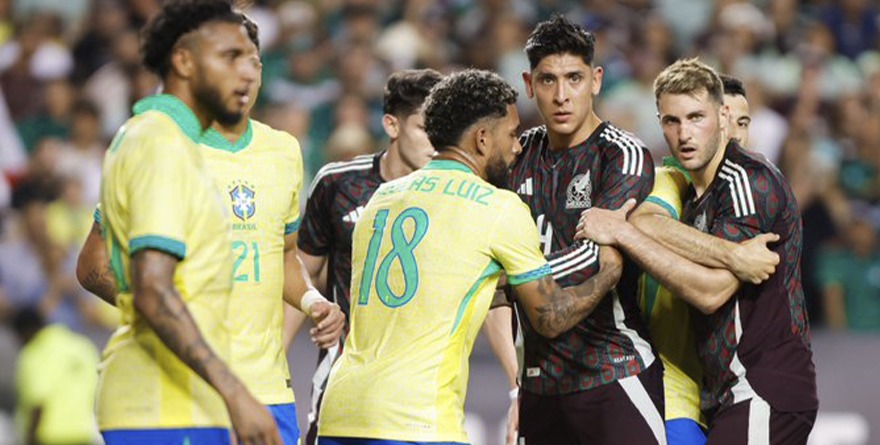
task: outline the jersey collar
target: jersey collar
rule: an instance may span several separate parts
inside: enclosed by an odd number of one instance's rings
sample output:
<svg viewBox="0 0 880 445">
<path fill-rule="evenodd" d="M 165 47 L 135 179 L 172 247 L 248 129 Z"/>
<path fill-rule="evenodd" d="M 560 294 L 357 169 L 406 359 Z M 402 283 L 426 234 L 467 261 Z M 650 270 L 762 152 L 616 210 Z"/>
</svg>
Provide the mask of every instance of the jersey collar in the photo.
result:
<svg viewBox="0 0 880 445">
<path fill-rule="evenodd" d="M 146 97 L 137 102 L 133 107 L 133 111 L 136 116 L 151 111 L 156 111 L 167 115 L 174 121 L 185 135 L 195 142 L 200 142 L 202 131 L 201 123 L 192 110 L 177 97 L 169 94 L 161 94 Z"/>
<path fill-rule="evenodd" d="M 455 170 L 462 171 L 468 173 L 475 174 L 472 170 L 464 164 L 460 162 L 452 160 L 432 160 L 426 165 L 421 169 L 426 170 Z"/>
<path fill-rule="evenodd" d="M 205 145 L 212 148 L 230 152 L 231 153 L 236 153 L 248 147 L 253 137 L 252 122 L 249 118 L 247 128 L 244 134 L 234 143 L 230 142 L 217 131 L 213 128 L 207 129 L 203 135 L 200 142 Z"/>
</svg>

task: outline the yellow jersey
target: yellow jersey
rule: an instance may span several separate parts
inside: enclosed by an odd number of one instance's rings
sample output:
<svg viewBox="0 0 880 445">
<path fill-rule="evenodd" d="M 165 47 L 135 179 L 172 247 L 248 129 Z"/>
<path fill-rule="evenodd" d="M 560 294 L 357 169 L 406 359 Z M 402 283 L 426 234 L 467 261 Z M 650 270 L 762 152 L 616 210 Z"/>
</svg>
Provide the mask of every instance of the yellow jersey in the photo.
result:
<svg viewBox="0 0 880 445">
<path fill-rule="evenodd" d="M 457 161 L 434 161 L 408 176 L 382 185 L 371 198 L 353 232 L 351 329 L 342 354 L 331 372 L 320 415 L 319 436 L 352 437 L 407 441 L 468 441 L 463 427 L 470 352 L 488 310 L 502 269 L 512 284 L 524 283 L 550 274 L 549 266 L 539 249 L 539 235 L 527 207 L 514 193 L 494 187 Z"/>
<path fill-rule="evenodd" d="M 207 129 L 201 141 L 207 170 L 214 178 L 232 215 L 233 290 L 228 319 L 232 335 L 230 365 L 252 394 L 264 405 L 292 403 L 294 399 L 286 355 L 282 344 L 284 259 L 284 237 L 297 231 L 300 222 L 299 197 L 303 175 L 303 162 L 298 141 L 288 133 L 276 130 L 262 123 L 251 120 L 245 134 L 234 144 L 229 142 L 215 130 Z"/>
<path fill-rule="evenodd" d="M 134 115 L 118 131 L 105 157 L 102 175 L 101 207 L 102 232 L 118 290 L 117 302 L 122 318 L 119 327 L 108 342 L 100 366 L 96 408 L 98 424 L 101 430 L 203 427 L 229 427 L 228 415 L 219 394 L 172 353 L 133 308 L 131 285 L 131 258 L 137 252 L 146 249 L 161 251 L 179 258 L 174 277 L 174 283 L 205 340 L 221 359 L 228 362 L 229 352 L 228 306 L 232 285 L 232 259 L 230 253 L 230 225 L 227 207 L 206 168 L 198 143 L 202 133 L 201 125 L 194 113 L 175 96 L 157 95 L 140 100 L 134 107 Z"/>
<path fill-rule="evenodd" d="M 690 319 L 690 306 L 661 285 L 647 273 L 640 276 L 640 306 L 647 318 L 649 331 L 654 345 L 659 353 L 665 369 L 664 375 L 665 411 L 666 420 L 686 418 L 700 422 L 700 384 L 702 373 L 696 351 L 695 341 Z M 688 173 L 672 165 L 666 165 L 656 169 L 654 188 L 646 201 L 660 206 L 666 210 L 672 218 L 679 220 L 683 205 L 682 198 L 690 182 Z M 672 164 L 670 160 L 664 159 L 665 164 Z"/>
</svg>

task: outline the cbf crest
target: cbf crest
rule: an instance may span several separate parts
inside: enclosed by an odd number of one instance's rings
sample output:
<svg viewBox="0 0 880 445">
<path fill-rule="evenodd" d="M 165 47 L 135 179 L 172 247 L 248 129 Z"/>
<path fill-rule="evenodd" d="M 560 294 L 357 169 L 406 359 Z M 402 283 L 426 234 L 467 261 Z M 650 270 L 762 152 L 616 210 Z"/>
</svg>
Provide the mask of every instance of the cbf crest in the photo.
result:
<svg viewBox="0 0 880 445">
<path fill-rule="evenodd" d="M 576 175 L 569 184 L 567 190 L 566 209 L 586 209 L 592 206 L 591 200 L 592 188 L 589 170 L 584 174 Z"/>
<path fill-rule="evenodd" d="M 254 216 L 256 211 L 255 200 L 255 193 L 253 185 L 248 183 L 242 182 L 233 185 L 229 192 L 231 200 L 233 214 L 242 221 L 246 221 Z"/>
</svg>

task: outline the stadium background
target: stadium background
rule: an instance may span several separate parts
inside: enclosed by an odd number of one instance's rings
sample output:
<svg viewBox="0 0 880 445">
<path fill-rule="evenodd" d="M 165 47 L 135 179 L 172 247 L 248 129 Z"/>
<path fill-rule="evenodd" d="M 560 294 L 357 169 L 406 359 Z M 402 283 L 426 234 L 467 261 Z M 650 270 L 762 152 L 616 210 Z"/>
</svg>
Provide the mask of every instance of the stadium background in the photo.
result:
<svg viewBox="0 0 880 445">
<path fill-rule="evenodd" d="M 821 406 L 812 444 L 880 444 L 880 390 L 875 371 L 880 368 L 880 258 L 877 240 L 880 214 L 880 2 L 874 0 L 619 0 L 568 1 L 564 0 L 258 0 L 246 8 L 261 28 L 264 81 L 254 117 L 296 135 L 302 143 L 309 177 L 324 163 L 383 148 L 381 113 L 382 86 L 392 70 L 427 66 L 446 72 L 469 66 L 495 70 L 519 89 L 523 130 L 540 121 L 524 94 L 520 72 L 528 67 L 522 47 L 533 24 L 559 11 L 597 33 L 597 63 L 606 69 L 598 115 L 642 137 L 658 163 L 666 151 L 656 118 L 650 82 L 661 69 L 681 56 L 698 56 L 745 82 L 753 120 L 749 148 L 766 154 L 788 177 L 804 215 L 804 284 L 812 322 Z M 15 444 L 11 420 L 16 394 L 13 376 L 18 349 L 7 319 L 19 307 L 38 304 L 53 319 L 89 336 L 101 348 L 113 323 L 113 312 L 77 286 L 73 274 L 76 253 L 89 228 L 98 192 L 102 153 L 113 132 L 128 117 L 131 102 L 155 90 L 157 80 L 138 66 L 138 29 L 156 10 L 162 0 L 0 0 L 0 269 L 0 445 Z M 501 371 L 482 338 L 474 350 L 468 408 L 473 415 L 474 443 L 495 444 L 508 405 Z M 292 350 L 292 369 L 302 425 L 309 399 L 308 385 L 316 354 L 302 335 Z M 843 301 L 832 294 L 842 282 L 848 291 Z"/>
</svg>

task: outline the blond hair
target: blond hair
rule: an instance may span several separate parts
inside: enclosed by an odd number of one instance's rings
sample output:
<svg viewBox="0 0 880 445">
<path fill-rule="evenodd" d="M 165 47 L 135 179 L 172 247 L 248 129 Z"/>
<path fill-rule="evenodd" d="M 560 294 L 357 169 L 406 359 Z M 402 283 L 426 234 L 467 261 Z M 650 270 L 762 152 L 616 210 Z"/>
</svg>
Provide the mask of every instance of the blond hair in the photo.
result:
<svg viewBox="0 0 880 445">
<path fill-rule="evenodd" d="M 723 84 L 720 77 L 715 70 L 697 58 L 680 59 L 663 70 L 654 81 L 654 89 L 655 101 L 659 101 L 659 97 L 663 94 L 685 94 L 693 96 L 705 90 L 716 103 L 723 104 Z"/>
</svg>

